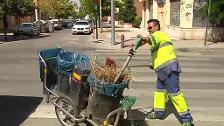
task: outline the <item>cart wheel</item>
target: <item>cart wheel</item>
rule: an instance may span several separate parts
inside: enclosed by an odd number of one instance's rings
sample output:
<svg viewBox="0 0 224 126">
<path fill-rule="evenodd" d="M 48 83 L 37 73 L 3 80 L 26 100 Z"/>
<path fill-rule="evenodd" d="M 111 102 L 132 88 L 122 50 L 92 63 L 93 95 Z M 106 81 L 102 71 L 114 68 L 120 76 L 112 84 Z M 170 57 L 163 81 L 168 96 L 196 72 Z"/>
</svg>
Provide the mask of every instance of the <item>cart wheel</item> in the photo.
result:
<svg viewBox="0 0 224 126">
<path fill-rule="evenodd" d="M 57 100 L 56 102 L 60 107 L 64 109 L 72 115 L 76 115 L 75 114 L 73 107 L 74 103 L 73 103 L 72 99 L 65 95 L 61 95 Z M 58 119 L 60 123 L 64 126 L 74 126 L 78 124 L 71 118 L 67 115 L 62 110 L 55 106 L 55 111 Z"/>
<path fill-rule="evenodd" d="M 47 92 L 46 97 L 46 103 L 49 103 L 50 96 L 50 92 Z"/>
</svg>

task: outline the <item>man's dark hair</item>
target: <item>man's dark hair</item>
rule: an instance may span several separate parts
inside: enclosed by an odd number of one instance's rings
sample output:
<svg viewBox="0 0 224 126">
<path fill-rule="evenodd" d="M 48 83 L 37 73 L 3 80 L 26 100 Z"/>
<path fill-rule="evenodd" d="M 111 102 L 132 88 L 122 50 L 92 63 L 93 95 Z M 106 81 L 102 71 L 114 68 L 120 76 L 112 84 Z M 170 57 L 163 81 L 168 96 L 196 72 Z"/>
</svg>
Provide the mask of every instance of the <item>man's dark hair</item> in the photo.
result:
<svg viewBox="0 0 224 126">
<path fill-rule="evenodd" d="M 154 23 L 154 25 L 158 26 L 158 30 L 160 30 L 160 24 L 158 19 L 151 19 L 147 21 L 147 25 L 148 24 L 152 22 Z"/>
</svg>

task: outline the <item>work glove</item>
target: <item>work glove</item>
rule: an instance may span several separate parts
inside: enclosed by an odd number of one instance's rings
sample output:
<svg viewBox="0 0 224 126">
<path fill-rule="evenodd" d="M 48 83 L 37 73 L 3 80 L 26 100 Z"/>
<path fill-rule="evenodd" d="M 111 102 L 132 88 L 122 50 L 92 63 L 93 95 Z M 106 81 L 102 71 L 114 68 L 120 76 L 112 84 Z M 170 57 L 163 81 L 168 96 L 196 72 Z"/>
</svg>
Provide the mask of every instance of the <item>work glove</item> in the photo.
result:
<svg viewBox="0 0 224 126">
<path fill-rule="evenodd" d="M 131 56 L 131 57 L 135 55 L 135 51 L 132 47 L 129 51 L 129 56 Z"/>
</svg>

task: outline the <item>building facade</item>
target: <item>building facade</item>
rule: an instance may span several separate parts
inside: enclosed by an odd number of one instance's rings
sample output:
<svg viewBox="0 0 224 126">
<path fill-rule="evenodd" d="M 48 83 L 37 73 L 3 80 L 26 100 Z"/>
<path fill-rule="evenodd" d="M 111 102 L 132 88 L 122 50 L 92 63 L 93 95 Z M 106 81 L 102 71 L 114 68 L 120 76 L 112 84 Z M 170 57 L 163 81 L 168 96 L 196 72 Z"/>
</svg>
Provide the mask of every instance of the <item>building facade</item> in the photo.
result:
<svg viewBox="0 0 224 126">
<path fill-rule="evenodd" d="M 134 0 L 134 5 L 136 9 L 136 13 L 138 17 L 142 17 L 142 11 L 143 5 L 138 1 L 140 0 Z"/>
<path fill-rule="evenodd" d="M 142 19 L 141 27 L 142 29 L 146 29 L 147 25 L 147 20 L 151 18 L 155 18 L 159 20 L 161 25 L 161 30 L 166 31 L 173 37 L 180 39 L 204 39 L 205 33 L 206 20 L 201 18 L 199 13 L 198 10 L 205 4 L 205 0 L 139 0 L 139 4 L 140 3 L 143 5 L 142 12 Z"/>
</svg>

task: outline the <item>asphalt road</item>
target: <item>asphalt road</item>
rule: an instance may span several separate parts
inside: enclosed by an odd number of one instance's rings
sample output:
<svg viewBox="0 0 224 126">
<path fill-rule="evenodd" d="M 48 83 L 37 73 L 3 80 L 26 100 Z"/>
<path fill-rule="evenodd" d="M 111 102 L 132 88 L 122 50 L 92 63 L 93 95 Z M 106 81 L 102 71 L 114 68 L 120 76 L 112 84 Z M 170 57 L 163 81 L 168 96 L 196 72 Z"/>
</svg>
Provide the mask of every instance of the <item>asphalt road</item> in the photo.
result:
<svg viewBox="0 0 224 126">
<path fill-rule="evenodd" d="M 0 45 L 0 126 L 16 126 L 20 125 L 25 126 L 58 126 L 60 125 L 57 120 L 54 111 L 54 105 L 46 104 L 42 92 L 42 84 L 39 78 L 39 68 L 37 52 L 43 49 L 53 48 L 59 46 L 64 48 L 69 51 L 84 52 L 84 53 L 97 55 L 98 60 L 103 61 L 105 57 L 111 57 L 117 60 L 121 66 L 127 57 L 127 51 L 121 51 L 106 49 L 102 49 L 96 46 L 92 46 L 90 40 L 91 35 L 79 35 L 73 36 L 70 30 L 65 30 L 61 31 L 56 31 L 55 33 L 43 34 L 41 36 L 32 38 L 24 37 L 17 41 L 8 42 Z M 224 50 L 220 49 L 218 50 L 190 50 L 187 52 L 179 51 L 178 54 L 183 70 L 181 77 L 181 86 L 192 111 L 196 126 L 224 126 L 224 101 L 223 103 L 224 97 L 224 81 L 223 77 L 224 73 Z M 132 79 L 129 90 L 125 90 L 125 94 L 135 96 L 137 97 L 137 101 L 134 107 L 132 118 L 135 120 L 133 124 L 137 126 L 143 126 L 142 120 L 152 104 L 153 98 L 153 92 L 155 85 L 155 75 L 149 68 L 142 66 L 144 67 L 131 67 Z M 145 50 L 141 50 L 131 62 L 130 66 L 143 65 L 148 65 L 150 54 Z M 176 121 L 175 117 L 171 115 L 166 120 L 160 121 L 151 121 L 146 124 L 152 126 L 179 126 L 180 124 Z M 145 109 L 138 109 L 139 107 Z"/>
<path fill-rule="evenodd" d="M 37 52 L 44 49 L 53 48 L 60 46 L 64 48 L 69 51 L 83 52 L 92 50 L 96 50 L 92 47 L 88 46 L 89 39 L 90 35 L 79 35 L 73 36 L 70 29 L 66 29 L 68 30 L 57 31 L 53 33 L 41 34 L 43 35 L 32 37 L 19 37 L 17 41 L 10 41 L 0 45 L 0 107 L 0 126 L 16 126 L 21 124 L 39 105 L 43 103 L 42 84 L 39 78 L 39 68 L 38 57 Z"/>
</svg>

